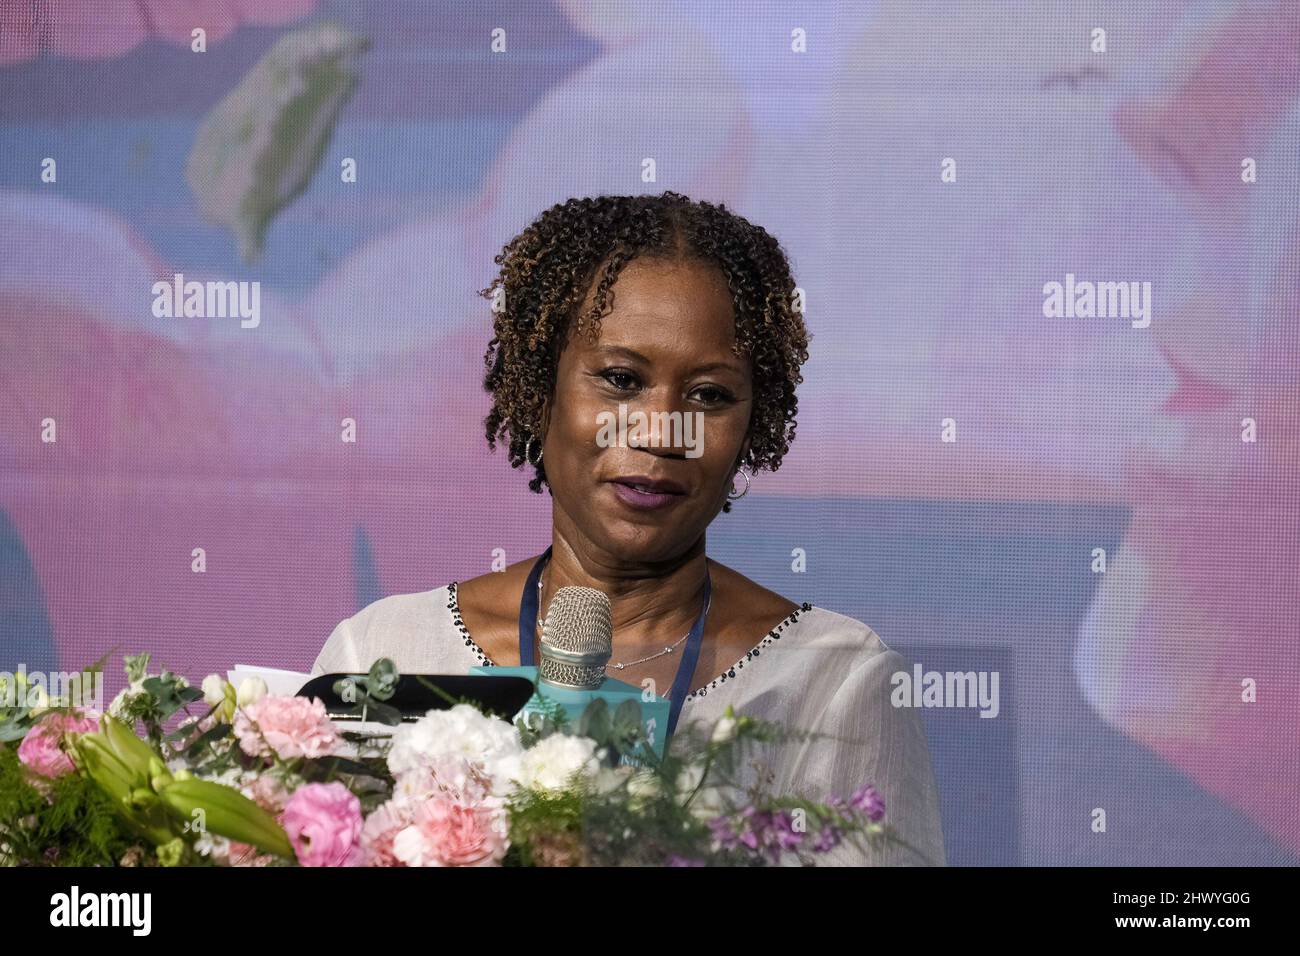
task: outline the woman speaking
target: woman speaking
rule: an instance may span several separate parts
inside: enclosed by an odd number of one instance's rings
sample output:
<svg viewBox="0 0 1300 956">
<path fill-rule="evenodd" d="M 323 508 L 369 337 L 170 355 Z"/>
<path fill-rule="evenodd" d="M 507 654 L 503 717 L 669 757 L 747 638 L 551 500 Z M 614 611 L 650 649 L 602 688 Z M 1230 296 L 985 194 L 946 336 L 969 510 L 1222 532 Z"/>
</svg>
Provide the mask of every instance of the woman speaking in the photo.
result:
<svg viewBox="0 0 1300 956">
<path fill-rule="evenodd" d="M 922 724 L 915 709 L 891 706 L 891 677 L 906 665 L 867 625 L 826 608 L 794 603 L 707 556 L 707 527 L 747 493 L 756 472 L 777 469 L 795 436 L 796 390 L 809 341 L 786 254 L 771 235 L 725 208 L 667 192 L 657 195 L 571 199 L 544 212 L 496 256 L 501 274 L 481 295 L 493 302 L 494 323 L 484 384 L 493 401 L 485 422 L 488 445 L 507 444 L 511 466 L 531 468 L 530 489 L 552 498 L 552 540 L 545 552 L 490 573 L 425 592 L 388 596 L 338 624 L 315 661 L 313 673 L 365 671 L 376 658 L 389 656 L 404 673 L 463 673 L 473 665 L 514 665 L 535 660 L 541 633 L 540 613 L 560 588 L 578 584 L 605 592 L 612 605 L 613 649 L 608 675 L 654 690 L 671 702 L 671 721 L 715 721 L 727 708 L 817 734 L 811 739 L 768 749 L 759 766 L 777 793 L 793 786 L 808 794 L 848 793 L 868 781 L 883 794 L 889 819 L 909 847 L 866 852 L 846 844 L 822 859 L 835 864 L 944 862 L 937 794 Z M 608 425 L 637 415 L 683 426 L 611 442 Z"/>
</svg>

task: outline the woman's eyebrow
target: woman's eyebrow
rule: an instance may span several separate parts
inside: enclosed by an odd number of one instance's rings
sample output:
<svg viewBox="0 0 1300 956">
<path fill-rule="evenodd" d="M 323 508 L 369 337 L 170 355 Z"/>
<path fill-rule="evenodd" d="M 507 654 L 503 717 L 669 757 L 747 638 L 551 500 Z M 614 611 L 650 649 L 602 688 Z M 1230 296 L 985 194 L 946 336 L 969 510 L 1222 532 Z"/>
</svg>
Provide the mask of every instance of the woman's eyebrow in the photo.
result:
<svg viewBox="0 0 1300 956">
<path fill-rule="evenodd" d="M 597 353 L 603 356 L 610 357 L 622 357 L 634 361 L 648 363 L 648 359 L 640 353 L 630 348 L 621 346 L 607 345 L 603 345 L 596 348 Z"/>
<path fill-rule="evenodd" d="M 621 357 L 633 361 L 650 364 L 649 360 L 640 353 L 628 347 L 611 345 L 602 345 L 597 348 L 597 352 L 604 357 Z M 711 362 L 694 367 L 690 370 L 690 374 L 695 374 L 717 370 L 743 374 L 742 368 L 736 362 Z"/>
</svg>

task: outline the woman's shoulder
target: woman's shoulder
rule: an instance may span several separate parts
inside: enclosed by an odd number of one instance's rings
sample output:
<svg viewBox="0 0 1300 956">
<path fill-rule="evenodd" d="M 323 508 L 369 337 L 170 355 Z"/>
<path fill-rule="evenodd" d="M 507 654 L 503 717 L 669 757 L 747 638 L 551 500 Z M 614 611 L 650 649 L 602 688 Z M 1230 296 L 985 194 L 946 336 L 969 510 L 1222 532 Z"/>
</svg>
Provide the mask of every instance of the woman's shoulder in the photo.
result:
<svg viewBox="0 0 1300 956">
<path fill-rule="evenodd" d="M 377 629 L 398 633 L 411 628 L 427 628 L 430 624 L 450 617 L 450 599 L 455 587 L 455 582 L 451 582 L 430 590 L 389 595 L 378 599 L 366 605 L 345 621 L 355 634 Z"/>
<path fill-rule="evenodd" d="M 728 673 L 734 677 L 734 671 L 749 664 L 762 654 L 776 655 L 786 663 L 762 668 L 790 674 L 800 673 L 824 690 L 837 685 L 862 666 L 891 667 L 903 659 L 898 652 L 889 647 L 873 628 L 860 620 L 806 601 L 764 634 L 752 650 L 745 654 Z"/>
<path fill-rule="evenodd" d="M 460 666 L 465 655 L 454 609 L 455 581 L 430 590 L 389 595 L 371 602 L 337 624 L 321 649 L 313 666 L 313 673 L 363 671 L 382 656 L 392 659 L 400 671 L 416 673 L 436 673 L 440 667 Z"/>
<path fill-rule="evenodd" d="M 808 692 L 800 695 L 810 706 L 825 693 L 834 691 L 862 662 L 874 660 L 874 666 L 889 665 L 892 659 L 879 656 L 894 653 L 871 627 L 861 621 L 805 600 L 799 604 L 757 584 L 738 572 L 714 562 L 710 565 L 715 578 L 727 582 L 731 604 L 745 609 L 735 614 L 732 638 L 715 650 L 715 657 L 707 665 L 718 676 L 689 695 L 688 700 L 697 700 L 724 690 L 752 697 L 764 694 L 772 684 L 806 688 Z"/>
<path fill-rule="evenodd" d="M 861 620 L 818 605 L 809 604 L 807 612 L 803 615 L 803 624 L 809 634 L 825 641 L 839 645 L 863 658 L 896 653 L 870 625 Z"/>
</svg>

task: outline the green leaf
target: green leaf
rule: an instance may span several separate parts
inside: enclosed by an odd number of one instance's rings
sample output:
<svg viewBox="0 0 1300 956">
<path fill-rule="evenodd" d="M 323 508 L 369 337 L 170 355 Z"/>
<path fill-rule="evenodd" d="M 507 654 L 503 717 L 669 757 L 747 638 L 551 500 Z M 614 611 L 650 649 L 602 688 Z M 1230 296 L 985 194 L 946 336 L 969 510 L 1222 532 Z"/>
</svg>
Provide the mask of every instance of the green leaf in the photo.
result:
<svg viewBox="0 0 1300 956">
<path fill-rule="evenodd" d="M 389 700 L 395 692 L 399 674 L 393 660 L 386 658 L 381 658 L 373 664 L 367 676 L 367 687 L 371 696 L 380 700 Z"/>
<path fill-rule="evenodd" d="M 198 737 L 186 748 L 185 753 L 187 757 L 193 759 L 201 753 L 212 743 L 228 736 L 233 731 L 230 724 L 218 723 L 204 732 Z"/>
<path fill-rule="evenodd" d="M 620 704 L 614 714 L 614 733 L 618 736 L 625 736 L 639 734 L 642 726 L 642 714 L 639 702 L 629 699 Z"/>
<path fill-rule="evenodd" d="M 320 164 L 337 121 L 358 80 L 357 63 L 370 41 L 333 22 L 319 21 L 281 35 L 274 45 L 202 121 L 186 164 L 186 177 L 202 211 L 212 220 L 227 225 L 237 237 L 241 258 L 250 263 L 259 256 L 267 227 L 274 217 L 308 187 Z"/>
<path fill-rule="evenodd" d="M 610 735 L 611 721 L 608 704 L 601 698 L 596 698 L 589 703 L 579 722 L 578 734 L 593 739 L 599 744 L 605 742 Z"/>
<path fill-rule="evenodd" d="M 130 682 L 141 680 L 146 676 L 150 656 L 149 652 L 144 652 L 138 655 L 130 655 L 124 656 L 124 669 Z"/>
<path fill-rule="evenodd" d="M 173 782 L 159 792 L 160 799 L 182 823 L 189 823 L 195 819 L 194 810 L 201 810 L 205 828 L 216 834 L 255 846 L 264 851 L 292 860 L 296 856 L 285 833 L 273 816 L 235 789 L 214 782 L 192 778 Z"/>
<path fill-rule="evenodd" d="M 0 724 L 0 742 L 11 742 L 17 740 L 21 740 L 26 734 L 30 728 L 31 724 L 14 720 L 6 720 Z"/>
<path fill-rule="evenodd" d="M 160 755 L 141 739 L 124 723 L 108 715 L 102 715 L 100 719 L 101 733 L 84 736 L 89 738 L 102 736 L 113 753 L 132 773 L 147 777 L 151 760 L 159 758 Z"/>
</svg>

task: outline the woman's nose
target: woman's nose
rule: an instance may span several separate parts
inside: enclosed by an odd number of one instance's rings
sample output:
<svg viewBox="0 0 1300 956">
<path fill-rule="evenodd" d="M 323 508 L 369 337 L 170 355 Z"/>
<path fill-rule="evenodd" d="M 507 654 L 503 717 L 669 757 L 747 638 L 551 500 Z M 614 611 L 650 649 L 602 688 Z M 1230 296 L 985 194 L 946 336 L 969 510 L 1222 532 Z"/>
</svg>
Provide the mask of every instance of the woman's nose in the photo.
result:
<svg viewBox="0 0 1300 956">
<path fill-rule="evenodd" d="M 640 427 L 630 428 L 628 445 L 660 455 L 680 457 L 696 445 L 702 434 L 702 425 L 691 417 L 693 413 L 682 399 L 670 396 L 658 399 L 646 399 L 628 406 L 629 424 L 636 424 L 638 420 L 633 417 L 634 412 L 641 414 Z"/>
</svg>

